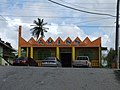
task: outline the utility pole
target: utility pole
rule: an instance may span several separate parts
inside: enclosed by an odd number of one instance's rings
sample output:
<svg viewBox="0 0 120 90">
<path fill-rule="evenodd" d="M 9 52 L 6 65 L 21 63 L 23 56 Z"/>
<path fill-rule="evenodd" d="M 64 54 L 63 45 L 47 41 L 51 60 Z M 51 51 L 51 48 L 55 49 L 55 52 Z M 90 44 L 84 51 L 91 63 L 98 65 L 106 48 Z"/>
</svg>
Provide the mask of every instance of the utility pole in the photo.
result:
<svg viewBox="0 0 120 90">
<path fill-rule="evenodd" d="M 115 47 L 116 55 L 117 67 L 119 70 L 119 60 L 118 56 L 119 52 L 118 54 L 119 46 L 119 0 L 117 0 L 117 5 L 116 18 L 116 38 Z"/>
</svg>

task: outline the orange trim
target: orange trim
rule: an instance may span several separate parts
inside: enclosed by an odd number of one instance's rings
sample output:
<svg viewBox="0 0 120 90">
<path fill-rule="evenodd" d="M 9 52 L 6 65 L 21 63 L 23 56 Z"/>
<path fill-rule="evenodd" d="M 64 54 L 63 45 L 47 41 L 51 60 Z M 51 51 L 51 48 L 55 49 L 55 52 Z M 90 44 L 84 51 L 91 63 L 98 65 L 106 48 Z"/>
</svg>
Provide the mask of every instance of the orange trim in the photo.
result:
<svg viewBox="0 0 120 90">
<path fill-rule="evenodd" d="M 58 45 L 63 45 L 64 43 L 64 42 L 59 36 L 54 43 L 54 44 L 60 46 Z"/>
<path fill-rule="evenodd" d="M 21 36 L 19 40 L 21 40 L 19 42 L 19 46 L 22 46 L 20 47 L 25 46 L 31 46 L 29 42 L 28 43 L 25 39 L 24 40 Z"/>
<path fill-rule="evenodd" d="M 79 44 L 83 42 L 78 38 L 80 37 L 76 37 L 74 41 L 73 40 L 72 45 L 81 45 Z"/>
<path fill-rule="evenodd" d="M 21 37 L 21 29 L 22 31 L 21 27 L 22 28 L 20 25 L 19 30 L 19 40 L 17 41 L 19 41 L 18 45 L 20 45 L 17 47 L 58 47 L 56 46 L 63 47 L 74 47 L 72 46 L 79 47 L 101 47 L 101 37 L 97 38 L 96 40 L 92 41 L 87 37 L 82 41 L 81 41 L 79 37 L 76 37 L 76 38 L 73 42 L 69 36 L 64 42 L 59 36 L 56 40 L 55 42 L 50 36 L 46 41 L 44 40 L 42 39 L 44 38 L 39 38 L 38 41 L 35 41 L 34 38 L 30 38 L 30 40 L 28 42 L 24 39 Z"/>
<path fill-rule="evenodd" d="M 43 46 L 47 47 L 45 46 L 52 47 L 57 47 L 55 46 L 64 47 L 69 47 L 67 46 L 73 47 L 71 46 L 80 47 L 100 47 L 101 45 L 101 37 L 93 41 L 90 41 L 90 39 L 88 37 L 83 40 L 85 41 L 81 41 L 78 37 L 73 41 L 68 37 L 64 42 L 59 36 L 56 40 L 55 42 L 50 36 L 45 42 L 41 37 L 38 41 L 35 41 L 32 37 L 28 42 L 21 37 L 20 38 L 19 41 L 20 39 L 19 47 L 32 47 L 30 46 L 37 47 L 45 47 Z"/>
<path fill-rule="evenodd" d="M 47 45 L 54 45 L 54 41 L 50 36 L 45 43 Z"/>
<path fill-rule="evenodd" d="M 38 41 L 37 41 L 39 45 L 45 45 L 46 43 L 41 36 Z"/>
<path fill-rule="evenodd" d="M 72 39 L 71 41 L 70 37 L 69 37 L 64 41 L 65 45 L 72 45 Z"/>
<path fill-rule="evenodd" d="M 30 45 L 38 45 L 38 44 L 34 39 L 33 37 L 31 38 L 30 39 L 28 42 Z"/>
<path fill-rule="evenodd" d="M 86 37 L 83 42 L 84 43 L 89 46 L 90 44 L 91 46 L 91 42 L 89 38 L 87 37 Z"/>
<path fill-rule="evenodd" d="M 91 43 L 94 45 L 100 45 L 101 47 L 101 37 L 98 38 Z"/>
<path fill-rule="evenodd" d="M 28 42 L 24 39 L 21 37 L 22 26 L 19 26 L 19 36 L 18 43 L 19 41 L 18 45 L 20 45 L 17 47 L 45 47 L 43 46 L 48 47 L 58 47 L 56 46 L 63 47 L 73 47 L 71 46 L 80 47 L 101 47 L 101 37 L 97 38 L 96 40 L 92 41 L 87 37 L 82 41 L 81 41 L 79 37 L 76 37 L 76 38 L 73 42 L 69 36 L 64 42 L 59 36 L 56 40 L 55 42 L 50 36 L 46 41 L 44 40 L 42 39 L 44 38 L 39 38 L 38 41 L 35 41 L 34 38 L 30 38 L 30 40 Z"/>
</svg>

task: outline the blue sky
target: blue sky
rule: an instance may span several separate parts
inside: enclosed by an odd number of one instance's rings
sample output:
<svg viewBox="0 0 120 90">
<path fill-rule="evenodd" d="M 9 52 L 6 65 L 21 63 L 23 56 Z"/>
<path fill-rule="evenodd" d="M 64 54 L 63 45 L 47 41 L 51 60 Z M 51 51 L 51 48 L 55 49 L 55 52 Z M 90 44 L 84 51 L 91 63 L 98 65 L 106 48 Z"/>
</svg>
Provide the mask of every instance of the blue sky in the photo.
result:
<svg viewBox="0 0 120 90">
<path fill-rule="evenodd" d="M 68 36 L 72 38 L 70 39 L 76 39 L 74 38 L 78 36 L 81 40 L 83 40 L 88 36 L 91 40 L 91 41 L 96 39 L 99 37 L 103 38 L 102 39 L 102 46 L 106 46 L 110 48 L 113 47 L 114 49 L 115 37 L 115 17 L 113 17 L 102 15 L 91 14 L 78 11 L 74 10 L 64 7 L 58 5 L 47 0 L 3 0 L 1 1 L 0 2 L 0 27 L 0 38 L 2 38 L 2 40 L 12 43 L 12 46 L 17 49 L 18 39 L 17 41 L 18 27 L 20 25 L 22 25 L 23 29 L 23 34 L 22 34 L 25 39 L 28 40 L 32 37 L 30 33 L 30 25 L 33 24 L 33 21 L 38 19 L 36 18 L 40 17 L 38 18 L 43 18 L 46 23 L 47 21 L 48 25 L 46 27 L 50 28 L 49 29 L 47 33 L 45 33 L 45 38 L 43 39 L 48 39 L 46 38 L 51 37 L 55 40 L 55 39 L 60 36 L 61 38 L 66 39 Z M 52 0 L 54 1 L 68 6 L 74 8 L 81 10 L 92 12 L 109 14 L 114 15 L 115 15 L 116 11 L 116 0 L 68 0 Z M 10 33 L 9 35 L 7 34 Z"/>
</svg>

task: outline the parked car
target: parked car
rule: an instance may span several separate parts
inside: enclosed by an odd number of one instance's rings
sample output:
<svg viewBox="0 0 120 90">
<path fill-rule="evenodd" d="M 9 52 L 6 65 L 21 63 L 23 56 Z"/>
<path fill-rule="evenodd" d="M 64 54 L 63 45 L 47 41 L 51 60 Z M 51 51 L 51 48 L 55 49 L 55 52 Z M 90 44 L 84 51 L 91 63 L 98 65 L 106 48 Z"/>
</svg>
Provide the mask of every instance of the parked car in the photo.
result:
<svg viewBox="0 0 120 90">
<path fill-rule="evenodd" d="M 91 67 L 91 63 L 88 56 L 77 56 L 77 59 L 73 61 L 72 66 L 75 67 Z"/>
<path fill-rule="evenodd" d="M 34 59 L 30 58 L 22 57 L 20 57 L 14 60 L 13 61 L 13 66 L 38 66 L 38 64 Z"/>
<path fill-rule="evenodd" d="M 43 61 L 42 59 L 42 63 L 41 63 L 43 67 L 61 67 L 61 63 L 59 59 L 55 57 L 49 57 L 45 58 Z"/>
</svg>

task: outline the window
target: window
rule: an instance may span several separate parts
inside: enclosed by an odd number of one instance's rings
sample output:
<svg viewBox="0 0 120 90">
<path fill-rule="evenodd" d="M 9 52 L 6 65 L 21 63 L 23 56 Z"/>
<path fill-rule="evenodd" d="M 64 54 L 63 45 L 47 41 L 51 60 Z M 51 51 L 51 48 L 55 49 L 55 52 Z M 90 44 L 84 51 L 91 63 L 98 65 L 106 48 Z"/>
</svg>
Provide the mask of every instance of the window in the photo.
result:
<svg viewBox="0 0 120 90">
<path fill-rule="evenodd" d="M 76 59 L 78 60 L 88 60 L 88 57 L 86 56 L 81 56 Z"/>
<path fill-rule="evenodd" d="M 55 57 L 47 57 L 46 60 L 55 60 Z"/>
<path fill-rule="evenodd" d="M 47 41 L 48 44 L 52 44 L 53 40 L 52 41 L 51 39 Z"/>
<path fill-rule="evenodd" d="M 39 43 L 37 44 L 43 44 L 42 40 L 41 40 L 37 42 Z"/>
<path fill-rule="evenodd" d="M 58 45 L 60 45 L 60 40 L 58 40 Z"/>
<path fill-rule="evenodd" d="M 71 40 L 66 40 L 66 44 L 71 44 Z"/>
<path fill-rule="evenodd" d="M 75 40 L 75 44 L 79 44 L 81 42 L 79 40 Z"/>
</svg>

